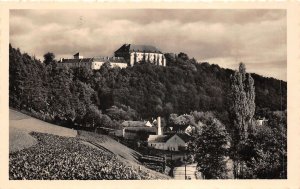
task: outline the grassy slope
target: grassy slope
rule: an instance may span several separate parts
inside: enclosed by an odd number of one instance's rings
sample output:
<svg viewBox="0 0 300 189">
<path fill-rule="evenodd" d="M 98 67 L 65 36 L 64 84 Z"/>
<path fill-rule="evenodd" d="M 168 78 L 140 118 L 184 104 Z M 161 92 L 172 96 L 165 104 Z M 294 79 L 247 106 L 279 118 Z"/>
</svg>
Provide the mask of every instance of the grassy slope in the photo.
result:
<svg viewBox="0 0 300 189">
<path fill-rule="evenodd" d="M 41 121 L 10 109 L 10 179 L 169 179 L 169 177 L 141 166 L 137 160 L 139 154 L 133 150 L 119 143 L 110 137 L 103 135 L 98 135 L 94 133 L 83 132 L 77 137 L 77 131 L 61 127 Z M 115 164 L 131 174 L 120 174 L 105 172 L 97 176 L 91 176 L 91 174 L 95 174 L 99 172 L 99 166 L 95 160 L 105 162 L 103 166 Z M 66 174 L 71 171 L 66 167 L 75 165 L 84 171 L 85 167 L 95 166 L 82 175 L 73 171 L 73 174 Z M 82 141 L 88 141 L 91 140 L 96 143 L 111 151 L 113 153 L 108 153 L 94 146 Z M 84 160 L 82 165 L 77 166 L 77 163 L 69 165 L 68 162 L 78 162 L 77 156 Z M 55 171 L 46 166 L 48 163 L 55 167 Z M 71 150 L 73 153 L 65 153 Z M 90 154 L 88 158 L 86 154 Z M 34 132 L 33 137 L 31 132 Z M 41 133 L 47 133 L 46 135 Z M 47 159 L 46 163 L 44 159 Z"/>
<path fill-rule="evenodd" d="M 159 179 L 169 179 L 171 178 L 163 174 L 156 172 L 141 165 L 139 161 L 137 160 L 138 158 L 141 154 L 137 152 L 118 142 L 106 135 L 102 135 L 94 133 L 83 131 L 79 131 L 78 133 L 78 137 L 83 140 L 86 141 L 92 142 L 94 144 L 88 144 L 92 147 L 96 147 L 92 145 L 95 144 L 103 146 L 106 149 L 115 154 L 116 154 L 119 159 L 119 160 L 135 169 L 141 169 L 141 171 L 145 171 L 151 174 L 156 176 Z"/>
<path fill-rule="evenodd" d="M 84 131 L 78 131 L 78 137 L 84 140 L 90 141 L 102 146 L 115 154 L 116 154 L 125 159 L 138 163 L 138 161 L 137 160 L 140 155 L 139 153 L 135 151 L 120 143 L 108 136 Z"/>
<path fill-rule="evenodd" d="M 10 109 L 9 115 L 10 119 L 9 126 L 10 124 L 10 128 L 12 127 L 28 132 L 28 133 L 33 131 L 38 132 L 52 134 L 60 136 L 74 137 L 77 136 L 77 131 L 72 129 L 67 128 L 52 124 L 42 121 L 26 115 L 22 113 Z"/>
<path fill-rule="evenodd" d="M 61 136 L 75 137 L 77 135 L 77 131 L 75 130 L 70 129 L 51 124 L 34 118 L 26 115 L 20 112 L 10 109 L 9 114 L 9 128 L 10 126 L 9 133 L 9 152 L 13 152 L 27 148 L 37 143 L 35 138 L 28 134 L 33 131 L 37 132 L 53 134 Z"/>
</svg>

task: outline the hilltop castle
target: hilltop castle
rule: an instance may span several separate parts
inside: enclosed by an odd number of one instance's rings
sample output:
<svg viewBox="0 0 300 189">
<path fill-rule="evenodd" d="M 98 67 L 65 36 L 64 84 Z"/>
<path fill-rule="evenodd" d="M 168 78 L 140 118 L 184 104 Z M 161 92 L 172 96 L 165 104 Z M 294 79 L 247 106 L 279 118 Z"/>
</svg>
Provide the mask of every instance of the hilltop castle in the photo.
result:
<svg viewBox="0 0 300 189">
<path fill-rule="evenodd" d="M 128 66 L 132 66 L 142 61 L 148 62 L 160 66 L 166 66 L 166 60 L 164 54 L 155 47 L 154 46 L 146 45 L 123 44 L 119 49 L 114 52 L 115 56 L 113 57 L 100 57 L 84 58 L 79 52 L 73 55 L 73 58 L 68 59 L 62 58 L 58 63 L 58 67 L 84 67 L 95 70 L 100 69 L 103 64 L 109 62 L 112 67 L 116 67 L 125 68 Z"/>
<path fill-rule="evenodd" d="M 115 57 L 122 57 L 132 66 L 137 63 L 141 61 L 145 61 L 157 65 L 162 66 L 166 66 L 166 60 L 163 53 L 155 47 L 154 46 L 146 45 L 145 45 L 123 44 L 116 52 L 115 50 Z"/>
</svg>

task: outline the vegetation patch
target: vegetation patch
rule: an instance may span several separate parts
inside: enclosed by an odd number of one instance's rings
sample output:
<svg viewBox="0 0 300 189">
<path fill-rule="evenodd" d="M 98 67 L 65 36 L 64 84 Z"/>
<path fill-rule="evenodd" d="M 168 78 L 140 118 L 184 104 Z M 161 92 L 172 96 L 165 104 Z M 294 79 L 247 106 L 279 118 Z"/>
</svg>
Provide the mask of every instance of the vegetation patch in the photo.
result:
<svg viewBox="0 0 300 189">
<path fill-rule="evenodd" d="M 127 165 L 120 161 L 116 156 L 83 144 L 77 138 L 57 136 L 49 134 L 36 133 L 34 132 L 30 134 L 37 139 L 38 144 L 26 149 L 16 152 L 10 154 L 9 159 L 9 179 L 16 180 L 26 179 L 27 180 L 39 180 L 43 179 L 48 180 L 54 180 L 58 179 L 63 180 L 74 180 L 72 179 L 81 180 L 115 180 L 119 179 L 123 180 L 130 179 L 162 179 L 151 173 L 146 171 L 137 169 Z"/>
</svg>

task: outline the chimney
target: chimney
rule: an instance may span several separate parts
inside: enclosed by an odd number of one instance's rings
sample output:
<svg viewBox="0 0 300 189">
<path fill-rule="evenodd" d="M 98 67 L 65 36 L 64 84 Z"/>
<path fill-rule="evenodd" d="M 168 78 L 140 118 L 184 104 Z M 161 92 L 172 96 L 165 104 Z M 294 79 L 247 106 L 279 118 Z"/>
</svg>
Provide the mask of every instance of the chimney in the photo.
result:
<svg viewBox="0 0 300 189">
<path fill-rule="evenodd" d="M 162 135 L 161 121 L 160 115 L 157 119 L 157 126 L 158 128 L 157 135 Z"/>
</svg>

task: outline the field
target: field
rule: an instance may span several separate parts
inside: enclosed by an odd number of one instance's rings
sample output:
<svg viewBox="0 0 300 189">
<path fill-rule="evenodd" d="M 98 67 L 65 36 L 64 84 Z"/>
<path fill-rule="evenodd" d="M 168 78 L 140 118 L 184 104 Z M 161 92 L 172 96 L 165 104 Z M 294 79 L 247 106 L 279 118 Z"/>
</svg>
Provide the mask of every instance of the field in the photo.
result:
<svg viewBox="0 0 300 189">
<path fill-rule="evenodd" d="M 10 139 L 9 170 L 9 179 L 14 180 L 75 180 L 101 180 L 152 179 L 169 179 L 169 177 L 146 168 L 137 162 L 138 153 L 131 149 L 121 144 L 109 137 L 104 135 L 98 135 L 94 133 L 84 132 L 80 131 L 78 136 L 77 131 L 50 124 L 30 117 L 10 109 Z"/>
<path fill-rule="evenodd" d="M 32 147 L 16 152 L 10 154 L 10 158 L 9 167 L 10 165 L 9 176 L 10 179 L 42 180 L 54 180 L 59 179 L 74 180 L 72 179 L 81 180 L 96 180 L 141 179 L 161 179 L 147 171 L 136 169 L 136 168 L 124 163 L 118 159 L 116 155 L 82 144 L 78 138 L 57 136 L 49 134 L 39 133 L 32 132 L 32 135 L 37 139 L 38 143 Z"/>
</svg>

